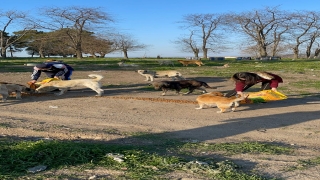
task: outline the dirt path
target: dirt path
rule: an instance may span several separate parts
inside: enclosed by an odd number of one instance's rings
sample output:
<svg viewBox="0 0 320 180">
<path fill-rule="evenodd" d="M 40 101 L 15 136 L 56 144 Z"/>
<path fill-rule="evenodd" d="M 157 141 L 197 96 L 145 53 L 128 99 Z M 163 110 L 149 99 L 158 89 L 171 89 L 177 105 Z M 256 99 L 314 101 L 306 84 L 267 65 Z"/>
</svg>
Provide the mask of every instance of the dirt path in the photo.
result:
<svg viewBox="0 0 320 180">
<path fill-rule="evenodd" d="M 94 97 L 95 93 L 88 89 L 74 89 L 61 96 L 56 96 L 49 94 L 38 96 L 23 96 L 23 100 L 8 99 L 6 103 L 0 102 L 0 109 L 1 113 L 0 120 L 1 124 L 0 129 L 2 136 L 12 136 L 34 138 L 73 139 L 89 139 L 103 141 L 121 141 L 130 143 L 130 138 L 125 137 L 125 132 L 136 132 L 165 133 L 173 137 L 192 141 L 221 142 L 256 141 L 287 144 L 296 147 L 298 154 L 294 156 L 282 156 L 253 155 L 243 154 L 230 157 L 249 170 L 254 170 L 272 177 L 281 177 L 285 179 L 320 179 L 320 167 L 318 166 L 302 171 L 284 172 L 285 167 L 296 164 L 298 159 L 309 159 L 320 155 L 319 149 L 320 137 L 320 103 L 320 96 L 300 97 L 291 96 L 286 100 L 261 104 L 252 104 L 239 106 L 238 111 L 221 114 L 216 113 L 216 108 L 196 110 L 197 105 L 192 103 L 199 94 L 179 96 L 170 91 L 167 96 L 162 97 L 160 91 L 141 90 L 148 85 L 144 78 L 131 71 L 123 71 L 105 72 L 97 72 L 105 77 L 102 82 L 105 95 L 101 97 Z M 0 77 L 1 81 L 15 82 L 23 84 L 29 80 L 29 73 L 2 73 Z M 218 78 L 216 79 L 207 77 L 200 80 L 206 80 L 209 85 L 218 87 L 217 91 L 225 91 L 233 88 L 232 84 Z M 75 72 L 73 78 L 83 78 L 93 72 Z M 167 101 L 158 98 L 169 99 Z"/>
</svg>

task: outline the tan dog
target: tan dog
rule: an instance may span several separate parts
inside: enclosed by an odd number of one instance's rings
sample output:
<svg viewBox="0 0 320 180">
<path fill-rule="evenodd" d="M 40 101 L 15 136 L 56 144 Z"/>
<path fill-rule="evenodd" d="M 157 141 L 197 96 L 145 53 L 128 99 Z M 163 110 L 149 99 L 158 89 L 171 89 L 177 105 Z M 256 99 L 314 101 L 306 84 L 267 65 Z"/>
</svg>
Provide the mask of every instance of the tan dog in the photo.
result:
<svg viewBox="0 0 320 180">
<path fill-rule="evenodd" d="M 178 60 L 178 62 L 182 64 L 184 66 L 188 66 L 190 64 L 195 64 L 199 66 L 200 66 L 204 65 L 201 60 Z"/>
<path fill-rule="evenodd" d="M 232 107 L 233 103 L 234 105 L 234 107 L 230 110 L 234 111 L 237 109 L 235 108 L 239 106 L 238 102 L 243 100 L 247 98 L 249 96 L 246 94 L 241 95 L 243 96 L 238 97 L 232 96 L 234 97 L 224 97 L 222 93 L 218 93 L 214 92 L 216 93 L 209 93 L 198 96 L 196 100 L 198 102 L 199 106 L 200 107 L 195 109 L 201 109 L 205 106 L 213 107 L 216 106 L 221 110 L 216 112 L 219 113 L 223 113 L 227 110 Z"/>
<path fill-rule="evenodd" d="M 55 89 L 59 89 L 61 91 L 60 92 L 54 94 L 58 95 L 61 95 L 65 93 L 69 88 L 80 86 L 84 86 L 89 88 L 97 92 L 99 94 L 96 96 L 100 96 L 105 92 L 101 88 L 100 80 L 104 77 L 103 76 L 95 74 L 90 74 L 89 77 L 92 77 L 92 79 L 80 79 L 70 80 L 52 81 L 41 85 L 41 86 L 36 89 L 36 92 L 45 92 L 50 91 Z"/>
<path fill-rule="evenodd" d="M 186 79 L 184 78 L 183 78 L 181 73 L 177 71 L 172 70 L 164 71 L 158 71 L 142 70 L 137 70 L 137 72 L 141 75 L 146 77 L 145 81 L 154 81 L 154 78 L 161 78 L 165 77 L 172 78 L 172 80 L 176 80 L 176 79 L 180 80 L 181 79 Z"/>
<path fill-rule="evenodd" d="M 8 96 L 12 93 L 16 93 L 16 99 L 22 99 L 21 97 L 21 93 L 23 92 L 28 93 L 32 93 L 35 91 L 23 85 L 17 84 L 12 83 L 0 82 L 0 93 L 2 96 L 2 101 L 4 102 L 6 101 Z"/>
</svg>

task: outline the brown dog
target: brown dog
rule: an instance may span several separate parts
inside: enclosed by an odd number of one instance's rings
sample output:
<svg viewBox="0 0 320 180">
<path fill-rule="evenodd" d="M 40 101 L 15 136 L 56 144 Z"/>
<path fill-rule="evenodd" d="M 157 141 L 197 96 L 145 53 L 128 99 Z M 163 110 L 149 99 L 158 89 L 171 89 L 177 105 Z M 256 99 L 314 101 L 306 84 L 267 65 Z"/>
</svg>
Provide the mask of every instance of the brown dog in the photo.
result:
<svg viewBox="0 0 320 180">
<path fill-rule="evenodd" d="M 23 85 L 17 84 L 12 83 L 0 82 L 0 93 L 2 96 L 2 101 L 4 102 L 6 101 L 8 96 L 12 93 L 16 93 L 16 99 L 21 99 L 21 94 L 22 92 L 29 93 L 34 93 L 34 90 L 27 87 Z"/>
<path fill-rule="evenodd" d="M 235 96 L 231 97 L 225 97 L 221 94 L 223 93 L 209 93 L 201 95 L 196 99 L 197 103 L 198 101 L 199 107 L 195 109 L 203 109 L 204 105 L 205 106 L 211 107 L 216 106 L 221 110 L 216 112 L 219 113 L 223 113 L 227 111 L 227 110 L 231 108 L 232 111 L 235 111 L 237 106 L 239 106 L 237 102 L 238 102 L 247 98 L 249 96 L 246 94 L 242 94 L 242 96 L 238 97 Z M 232 109 L 232 105 L 234 104 L 234 106 Z"/>
<path fill-rule="evenodd" d="M 190 64 L 195 64 L 199 66 L 200 66 L 204 65 L 201 60 L 178 60 L 178 62 L 182 64 L 184 66 L 188 66 Z"/>
<path fill-rule="evenodd" d="M 196 89 L 202 90 L 204 94 L 205 93 L 207 92 L 205 89 L 201 88 L 202 86 L 206 88 L 215 89 L 217 88 L 211 87 L 205 82 L 196 80 L 195 80 L 181 80 L 177 81 L 167 81 L 153 82 L 152 84 L 156 90 L 162 89 L 161 90 L 163 91 L 162 95 L 164 96 L 168 90 L 175 90 L 178 95 L 182 89 L 188 88 L 188 92 L 184 94 L 189 94 L 193 92 Z"/>
</svg>

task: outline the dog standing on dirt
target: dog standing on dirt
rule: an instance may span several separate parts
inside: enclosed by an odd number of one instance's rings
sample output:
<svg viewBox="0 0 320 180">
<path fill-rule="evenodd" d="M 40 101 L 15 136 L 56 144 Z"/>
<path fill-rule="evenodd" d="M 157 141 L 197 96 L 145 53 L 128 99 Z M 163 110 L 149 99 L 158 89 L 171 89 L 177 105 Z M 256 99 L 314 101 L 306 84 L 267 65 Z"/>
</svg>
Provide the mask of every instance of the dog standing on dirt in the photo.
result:
<svg viewBox="0 0 320 180">
<path fill-rule="evenodd" d="M 69 88 L 80 86 L 84 86 L 89 88 L 97 92 L 98 95 L 95 96 L 103 96 L 101 95 L 105 92 L 104 91 L 101 87 L 100 81 L 103 77 L 103 76 L 95 74 L 93 74 L 87 75 L 93 79 L 81 79 L 54 81 L 49 82 L 42 85 L 36 89 L 36 92 L 45 92 L 50 91 L 54 89 L 58 89 L 61 91 L 57 93 L 54 94 L 57 95 L 61 95 L 65 93 Z"/>
<path fill-rule="evenodd" d="M 173 70 L 163 71 L 158 71 L 142 70 L 137 70 L 137 72 L 141 75 L 146 77 L 146 80 L 144 81 L 154 81 L 154 78 L 160 78 L 165 77 L 172 78 L 172 80 L 174 80 L 179 79 L 177 80 L 186 79 L 184 78 L 183 78 L 181 73 L 177 71 Z"/>
<path fill-rule="evenodd" d="M 21 94 L 22 92 L 27 93 L 34 93 L 34 90 L 27 87 L 23 85 L 17 84 L 12 83 L 0 82 L 0 93 L 2 96 L 2 101 L 5 102 L 10 94 L 14 92 L 16 95 L 16 99 L 22 99 L 21 96 Z"/>
<path fill-rule="evenodd" d="M 204 88 L 200 88 L 203 87 L 213 89 L 217 89 L 214 87 L 210 87 L 206 82 L 195 80 L 181 80 L 177 81 L 166 81 L 154 82 L 150 85 L 154 86 L 155 90 L 159 90 L 160 89 L 163 91 L 162 96 L 166 95 L 166 92 L 169 90 L 175 90 L 178 95 L 182 89 L 188 88 L 188 92 L 183 94 L 188 94 L 192 93 L 195 89 L 199 89 L 200 90 L 204 93 L 208 93 L 207 92 Z"/>
<path fill-rule="evenodd" d="M 221 110 L 216 112 L 219 113 L 223 113 L 227 111 L 227 110 L 231 108 L 231 111 L 235 111 L 239 104 L 238 102 L 243 100 L 247 98 L 249 96 L 246 94 L 242 94 L 241 96 L 235 97 L 237 96 L 228 97 L 224 97 L 222 93 L 216 92 L 211 92 L 213 93 L 209 93 L 198 96 L 196 100 L 198 102 L 199 106 L 199 107 L 195 109 L 203 109 L 204 106 L 212 107 L 216 106 L 217 107 Z M 234 107 L 231 106 L 234 104 Z"/>
</svg>

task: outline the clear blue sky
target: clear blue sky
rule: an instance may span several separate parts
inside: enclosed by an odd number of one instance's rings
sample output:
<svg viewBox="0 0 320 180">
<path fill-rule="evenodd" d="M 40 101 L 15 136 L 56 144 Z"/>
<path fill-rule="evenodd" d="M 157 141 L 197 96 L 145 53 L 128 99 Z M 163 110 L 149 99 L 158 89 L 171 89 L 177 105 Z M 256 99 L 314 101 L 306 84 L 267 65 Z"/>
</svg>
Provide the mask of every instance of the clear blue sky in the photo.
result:
<svg viewBox="0 0 320 180">
<path fill-rule="evenodd" d="M 296 10 L 310 10 L 319 11 L 320 0 L 268 0 L 264 1 L 260 0 L 27 0 L 15 0 L 11 2 L 2 3 L 0 7 L 1 11 L 12 10 L 27 11 L 32 13 L 37 11 L 43 7 L 66 7 L 70 6 L 91 7 L 100 7 L 113 16 L 118 21 L 114 26 L 118 28 L 120 32 L 124 32 L 130 34 L 141 43 L 152 46 L 145 51 L 133 52 L 129 52 L 129 57 L 141 57 L 145 55 L 148 57 L 155 57 L 159 55 L 162 57 L 189 57 L 193 54 L 181 52 L 172 42 L 176 40 L 183 33 L 176 22 L 182 20 L 183 15 L 197 13 L 211 13 L 238 12 L 249 11 L 255 9 L 262 9 L 266 6 L 273 7 L 278 5 L 280 9 L 293 11 Z M 238 51 L 235 49 L 228 52 L 224 52 L 220 54 L 215 54 L 209 53 L 209 56 L 241 56 Z M 122 57 L 120 53 L 110 55 Z M 15 54 L 15 56 L 27 56 L 24 54 Z"/>
</svg>

